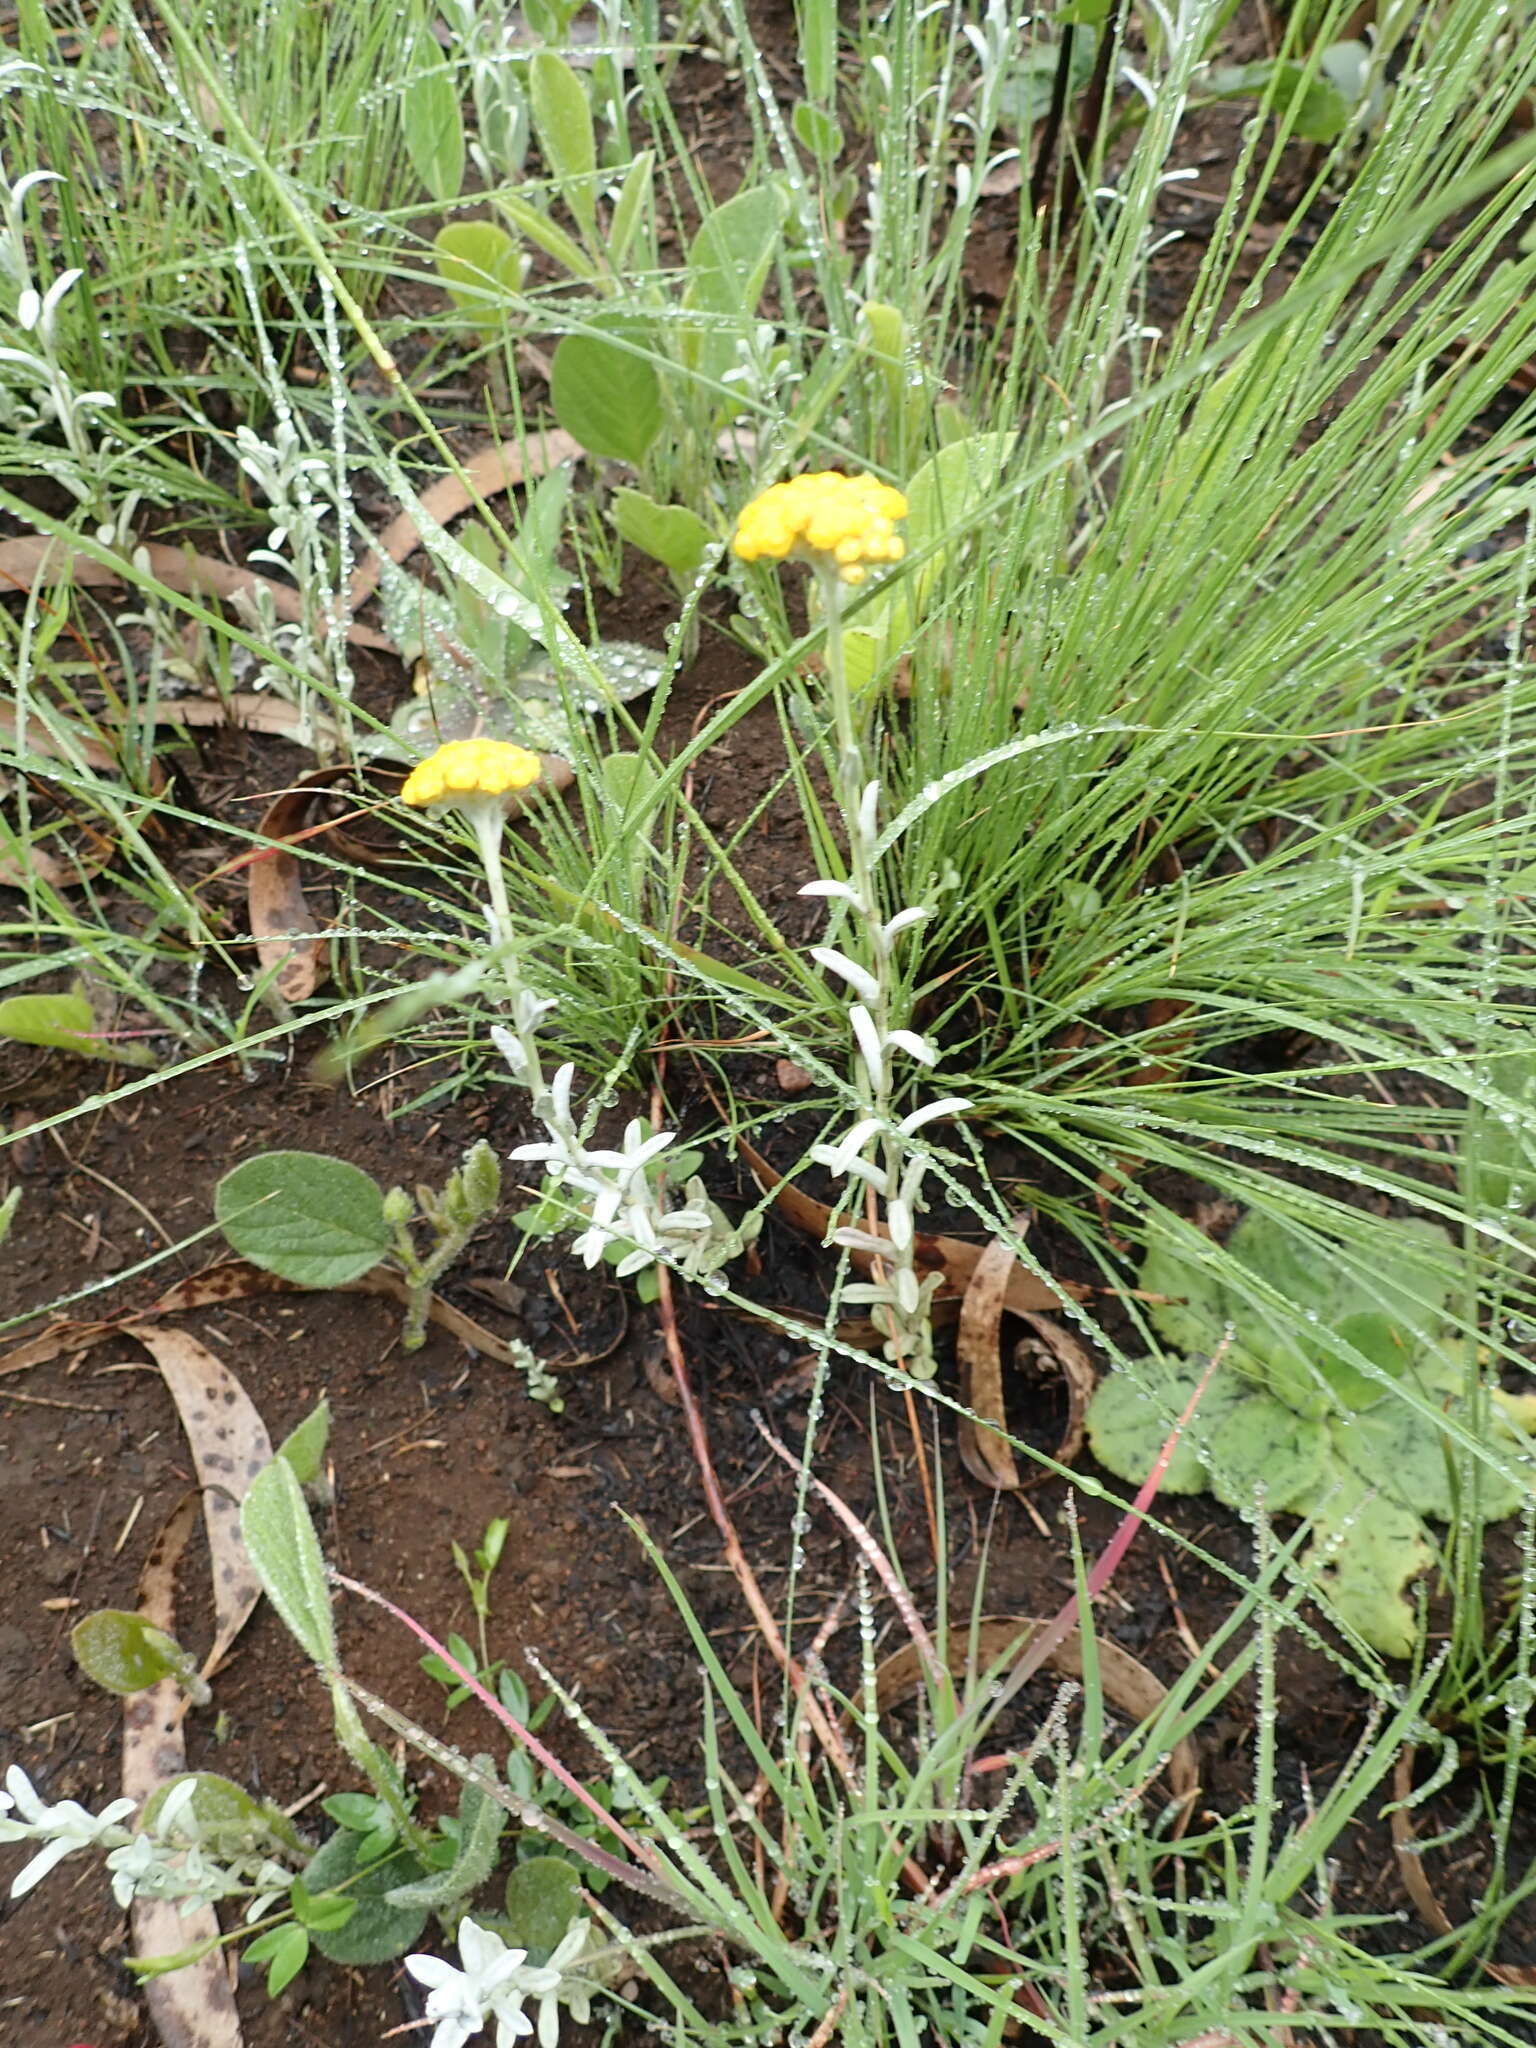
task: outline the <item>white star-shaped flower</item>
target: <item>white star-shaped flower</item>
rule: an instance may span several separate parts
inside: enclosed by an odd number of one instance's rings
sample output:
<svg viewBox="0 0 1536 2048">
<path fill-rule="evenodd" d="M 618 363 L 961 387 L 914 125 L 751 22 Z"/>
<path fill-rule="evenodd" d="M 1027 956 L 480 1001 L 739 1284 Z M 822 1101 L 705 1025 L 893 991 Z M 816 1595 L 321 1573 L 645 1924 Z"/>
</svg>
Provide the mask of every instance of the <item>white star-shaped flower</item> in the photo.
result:
<svg viewBox="0 0 1536 2048">
<path fill-rule="evenodd" d="M 533 2031 L 533 2023 L 523 2011 L 523 2001 L 535 1988 L 526 1980 L 541 1973 L 525 1971 L 527 1950 L 506 1947 L 497 1934 L 466 1917 L 459 1926 L 458 1943 L 462 1969 L 434 1955 L 411 1955 L 405 1959 L 405 1969 L 429 1990 L 424 2017 L 435 2026 L 429 2048 L 458 2048 L 490 2022 L 495 2021 L 497 2048 L 506 2048 Z"/>
<path fill-rule="evenodd" d="M 24 1771 L 13 1764 L 6 1772 L 6 1794 L 0 1794 L 4 1810 L 0 1815 L 0 1841 L 38 1840 L 45 1844 L 13 1879 L 10 1896 L 17 1899 L 31 1889 L 61 1861 L 74 1851 L 100 1845 L 118 1847 L 128 1839 L 120 1821 L 135 1810 L 136 1801 L 126 1798 L 114 1800 L 96 1816 L 74 1801 L 66 1800 L 50 1806 L 42 1800 Z M 21 1818 L 5 1817 L 15 1811 Z"/>
</svg>

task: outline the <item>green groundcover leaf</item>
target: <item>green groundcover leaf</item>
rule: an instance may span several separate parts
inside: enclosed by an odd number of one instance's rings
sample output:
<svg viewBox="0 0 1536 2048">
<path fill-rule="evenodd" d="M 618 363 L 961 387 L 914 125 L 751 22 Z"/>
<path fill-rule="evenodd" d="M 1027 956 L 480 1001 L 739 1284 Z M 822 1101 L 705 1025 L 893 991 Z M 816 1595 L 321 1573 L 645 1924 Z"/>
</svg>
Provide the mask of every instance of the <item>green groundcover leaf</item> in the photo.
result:
<svg viewBox="0 0 1536 2048">
<path fill-rule="evenodd" d="M 117 1043 L 102 1040 L 89 1000 L 77 993 L 60 991 L 18 995 L 0 1001 L 0 1038 L 62 1051 L 80 1057 L 119 1061 L 124 1064 L 152 1064 L 152 1060 L 145 1050 L 129 1042 Z"/>
<path fill-rule="evenodd" d="M 421 1864 L 413 1855 L 396 1851 L 376 1862 L 364 1864 L 360 1852 L 362 1837 L 341 1828 L 320 1847 L 303 1875 L 310 1895 L 344 1887 L 340 1895 L 355 1906 L 341 1926 L 311 1926 L 314 1945 L 333 1962 L 356 1965 L 380 1964 L 405 1953 L 416 1944 L 429 1918 L 427 1906 L 391 1904 L 385 1894 L 414 1884 L 426 1875 Z"/>
<path fill-rule="evenodd" d="M 1418 1621 L 1408 1590 L 1437 1554 L 1426 1518 L 1449 1521 L 1460 1511 L 1445 1419 L 1467 1415 L 1465 1351 L 1445 1330 L 1441 1313 L 1454 1277 L 1445 1235 L 1431 1224 L 1383 1224 L 1378 1258 L 1350 1265 L 1267 1218 L 1251 1214 L 1232 1232 L 1224 1255 L 1215 1245 L 1166 1224 L 1152 1235 L 1138 1281 L 1148 1293 L 1169 1297 L 1152 1310 L 1153 1323 L 1170 1342 L 1205 1356 L 1148 1358 L 1103 1380 L 1088 1407 L 1087 1438 L 1098 1462 L 1129 1483 L 1144 1481 L 1229 1326 L 1234 1335 L 1168 1468 L 1162 1491 L 1183 1495 L 1208 1491 L 1234 1510 L 1249 1511 L 1261 1494 L 1267 1511 L 1312 1517 L 1312 1540 L 1299 1565 L 1338 1622 L 1387 1655 L 1411 1655 Z M 1495 1520 L 1515 1512 L 1522 1498 L 1518 1482 L 1484 1470 L 1479 1480 L 1481 1510 Z M 1485 1426 L 1496 1448 L 1521 1446 L 1517 1413 L 1495 1404 Z M 1263 1290 L 1283 1296 L 1290 1312 L 1282 1315 Z"/>
<path fill-rule="evenodd" d="M 535 1855 L 515 1865 L 506 1882 L 506 1915 L 513 1942 L 528 1950 L 530 1963 L 540 1965 L 554 1951 L 581 1910 L 581 1874 L 569 1860 L 551 1855 Z"/>
<path fill-rule="evenodd" d="M 275 1151 L 247 1160 L 224 1175 L 215 1192 L 215 1215 L 234 1250 L 250 1262 L 300 1286 L 318 1289 L 342 1286 L 369 1271 L 389 1250 L 391 1239 L 380 1190 L 370 1176 L 346 1162 L 324 1155 L 300 1151 Z"/>
</svg>

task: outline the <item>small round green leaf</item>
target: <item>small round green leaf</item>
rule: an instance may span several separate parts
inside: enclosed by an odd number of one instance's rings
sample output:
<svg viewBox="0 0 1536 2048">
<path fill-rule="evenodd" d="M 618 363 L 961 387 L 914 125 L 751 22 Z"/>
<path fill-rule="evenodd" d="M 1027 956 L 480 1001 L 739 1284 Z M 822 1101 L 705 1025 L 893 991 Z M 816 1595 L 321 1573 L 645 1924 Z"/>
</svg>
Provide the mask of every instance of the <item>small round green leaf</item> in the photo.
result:
<svg viewBox="0 0 1536 2048">
<path fill-rule="evenodd" d="M 495 223 L 481 220 L 463 220 L 447 223 L 434 237 L 434 255 L 439 276 L 453 304 L 471 317 L 477 328 L 489 334 L 498 331 L 504 314 L 497 301 L 520 291 L 527 265 L 517 242 Z"/>
<path fill-rule="evenodd" d="M 639 467 L 660 432 L 663 421 L 660 388 L 654 368 L 645 357 L 598 332 L 567 335 L 554 352 L 550 388 L 551 402 L 558 422 L 589 454 L 619 459 Z"/>
<path fill-rule="evenodd" d="M 91 1005 L 85 997 L 71 992 L 21 994 L 0 1001 L 0 1038 L 59 1050 L 81 1057 L 114 1058 L 114 1048 L 101 1042 Z"/>
<path fill-rule="evenodd" d="M 516 1865 L 509 1875 L 506 1887 L 506 1913 L 515 1945 L 527 1948 L 531 1965 L 541 1966 L 562 1940 L 572 1920 L 580 1915 L 580 1873 L 570 1861 L 553 1855 L 537 1855 Z"/>
<path fill-rule="evenodd" d="M 615 493 L 610 517 L 622 537 L 681 577 L 690 577 L 697 572 L 714 538 L 709 527 L 690 507 L 660 504 L 646 494 L 635 490 L 621 489 Z"/>
<path fill-rule="evenodd" d="M 181 1679 L 195 1667 L 193 1660 L 170 1635 L 150 1624 L 140 1613 L 107 1609 L 88 1614 L 73 1628 L 71 1640 L 76 1661 L 94 1682 L 114 1694 L 130 1695 L 147 1689 L 169 1676 Z"/>
<path fill-rule="evenodd" d="M 343 1828 L 322 1844 L 303 1875 L 311 1897 L 342 1887 L 341 1896 L 356 1903 L 356 1911 L 338 1928 L 311 1928 L 315 1947 L 335 1963 L 366 1965 L 383 1962 L 405 1953 L 419 1939 L 428 1918 L 426 1907 L 404 1908 L 387 1904 L 384 1894 L 395 1887 L 408 1884 L 426 1875 L 417 1858 L 401 1852 L 367 1865 L 360 1860 L 360 1836 Z"/>
<path fill-rule="evenodd" d="M 387 1253 L 391 1241 L 379 1187 L 366 1173 L 342 1160 L 301 1150 L 262 1153 L 232 1169 L 219 1183 L 214 1197 L 217 1220 L 234 1250 L 252 1263 L 300 1286 L 317 1289 L 340 1287 L 368 1272 Z"/>
</svg>

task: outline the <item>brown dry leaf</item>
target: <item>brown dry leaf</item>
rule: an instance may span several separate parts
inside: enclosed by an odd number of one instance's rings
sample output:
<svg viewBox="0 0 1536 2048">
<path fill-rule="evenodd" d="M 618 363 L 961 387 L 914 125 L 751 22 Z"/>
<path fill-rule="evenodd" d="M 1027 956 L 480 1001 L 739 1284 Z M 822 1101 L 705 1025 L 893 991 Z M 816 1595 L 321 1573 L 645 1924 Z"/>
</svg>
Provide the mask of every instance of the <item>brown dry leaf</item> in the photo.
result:
<svg viewBox="0 0 1536 2048">
<path fill-rule="evenodd" d="M 237 1378 L 198 1341 L 184 1332 L 133 1323 L 124 1330 L 153 1355 L 172 1396 L 191 1449 L 200 1486 L 211 1557 L 216 1633 L 202 1669 L 206 1677 L 216 1671 L 261 1597 L 261 1587 L 239 1532 L 239 1507 L 250 1481 L 272 1461 L 273 1449 L 267 1429 Z"/>
<path fill-rule="evenodd" d="M 39 534 L 28 534 L 0 541 L 0 580 L 14 588 L 27 590 L 50 581 L 67 579 L 79 585 L 100 587 L 115 586 L 122 579 L 110 567 L 86 556 L 76 555 L 63 539 Z"/>
<path fill-rule="evenodd" d="M 517 1354 L 476 1320 L 433 1293 L 428 1304 L 428 1318 L 472 1350 L 502 1364 L 519 1366 Z M 382 1295 L 403 1305 L 409 1301 L 409 1290 L 403 1276 L 387 1268 L 381 1267 L 346 1285 L 346 1290 Z"/>
<path fill-rule="evenodd" d="M 216 1946 L 200 1960 L 174 1972 L 147 1980 L 143 1988 L 149 2013 L 164 2048 L 241 2048 L 242 2035 L 222 1949 Z M 170 1678 L 124 1701 L 123 1793 L 141 1802 L 187 1769 L 180 1686 Z M 218 1942 L 219 1928 L 214 1908 L 204 1905 L 184 1914 L 174 1900 L 135 1899 L 130 1912 L 133 1954 L 142 1959 L 172 1954 L 203 1942 Z M 171 1515 L 145 1566 L 139 1586 L 139 1610 L 153 1626 L 175 1635 L 175 1568 L 197 1519 L 197 1495 L 188 1495 Z"/>
<path fill-rule="evenodd" d="M 1095 1636 L 1095 1650 L 1104 1699 L 1128 1720 L 1140 1724 L 1157 1714 L 1167 1697 L 1167 1690 L 1143 1663 L 1103 1635 Z M 978 1673 L 995 1669 L 1004 1658 L 1014 1666 L 1027 1654 L 1034 1635 L 1053 1625 L 1038 1617 L 988 1616 L 977 1624 L 973 1666 Z M 876 1704 L 882 1712 L 913 1694 L 923 1680 L 922 1664 L 916 1645 L 909 1642 L 881 1663 L 876 1672 Z M 1192 1742 L 1186 1738 L 1173 1747 L 1165 1771 L 1181 1810 L 1173 1829 L 1178 1834 L 1186 1826 L 1199 1790 L 1199 1758 Z M 1082 1635 L 1076 1629 L 1046 1655 L 1043 1667 L 1069 1679 L 1083 1677 Z M 949 1630 L 945 1654 L 950 1673 L 963 1680 L 971 1667 L 972 1647 L 969 1625 L 956 1625 Z"/>
<path fill-rule="evenodd" d="M 1012 1250 L 1000 1238 L 986 1247 L 978 1261 L 961 1305 L 957 1343 L 962 1404 L 980 1419 L 979 1423 L 964 1415 L 958 1422 L 957 1445 L 963 1465 L 982 1483 L 1001 1490 L 1017 1490 L 1020 1483 L 1016 1461 L 1004 1434 L 1006 1419 L 1002 1375 L 1001 1340 L 1003 1308 L 1009 1279 L 1016 1262 Z M 1027 1228 L 1027 1218 L 1018 1218 L 1014 1227 Z"/>
<path fill-rule="evenodd" d="M 8 854 L 0 856 L 0 887 L 23 888 L 34 877 L 55 890 L 79 886 L 99 872 L 106 860 L 64 860 L 34 843 L 23 859 Z M 69 759 L 72 755 L 94 770 L 115 772 L 118 766 L 114 753 L 100 741 L 83 732 L 72 732 L 69 748 L 53 736 L 41 721 L 33 717 L 26 725 L 27 752 L 48 759 Z M 15 706 L 0 703 L 0 737 L 16 744 L 19 721 Z M 13 543 L 0 543 L 0 557 L 4 552 Z"/>
<path fill-rule="evenodd" d="M 298 707 L 283 698 L 251 692 L 237 692 L 225 699 L 196 697 L 168 700 L 157 706 L 156 723 L 190 727 L 229 727 L 297 740 L 302 715 Z M 322 714 L 311 710 L 308 720 L 314 738 L 339 747 L 343 738 L 338 727 Z"/>
<path fill-rule="evenodd" d="M 322 979 L 325 945 L 322 928 L 310 909 L 302 890 L 300 862 L 286 845 L 274 845 L 260 850 L 247 868 L 247 898 L 250 926 L 263 974 L 276 974 L 268 989 L 285 1005 L 307 999 Z M 325 768 L 307 776 L 272 802 L 257 827 L 260 838 L 275 842 L 287 841 L 304 831 L 315 797 L 332 784 L 345 769 Z"/>
<path fill-rule="evenodd" d="M 102 741 L 85 732 L 71 731 L 69 749 L 55 738 L 41 721 L 35 717 L 27 721 L 26 742 L 29 753 L 47 758 L 68 759 L 72 748 L 78 759 L 93 769 L 115 771 L 119 764 L 112 750 Z M 20 723 L 15 705 L 0 703 L 0 735 L 15 743 Z M 0 543 L 0 556 L 14 543 Z"/>
<path fill-rule="evenodd" d="M 206 555 L 161 544 L 150 544 L 145 551 L 151 572 L 165 585 L 184 594 L 215 597 L 227 601 L 240 592 L 266 591 L 271 597 L 277 619 L 291 624 L 303 621 L 303 598 L 296 588 Z M 389 637 L 362 625 L 350 624 L 346 636 L 349 643 L 388 652 L 395 651 Z"/>
<path fill-rule="evenodd" d="M 1068 1415 L 1062 1438 L 1053 1454 L 1056 1465 L 1073 1465 L 1084 1443 L 1086 1411 L 1097 1383 L 1097 1376 L 1088 1352 L 1073 1334 L 1052 1318 L 1029 1314 L 1023 1318 L 1038 1340 L 1037 1351 L 1045 1352 L 1060 1369 L 1068 1394 Z M 1026 1488 L 1042 1483 L 1052 1475 L 1042 1467 L 1035 1469 L 1023 1483 Z M 1017 1362 L 1021 1347 L 1014 1354 Z"/>
<path fill-rule="evenodd" d="M 934 1303 L 952 1309 L 966 1293 L 983 1252 L 982 1248 L 952 1237 L 919 1233 L 916 1238 L 915 1263 L 920 1276 L 939 1271 L 943 1278 Z M 765 1192 L 773 1193 L 774 1204 L 786 1221 L 807 1235 L 824 1240 L 831 1218 L 831 1209 L 796 1188 L 775 1171 L 745 1139 L 738 1137 L 736 1145 Z M 1082 1299 L 1092 1290 L 1075 1282 L 1041 1280 L 1014 1262 L 1009 1275 L 1003 1306 L 1011 1313 L 1026 1315 L 1059 1308 L 1065 1298 Z M 848 1255 L 860 1273 L 869 1272 L 873 1255 L 853 1251 Z M 875 1234 L 885 1234 L 881 1225 Z"/>
<path fill-rule="evenodd" d="M 982 1251 L 961 1307 L 957 1349 L 961 1372 L 961 1400 L 981 1421 L 960 1420 L 956 1444 L 965 1467 L 981 1482 L 999 1489 L 1027 1490 L 1052 1476 L 1048 1468 L 1034 1465 L 1022 1480 L 1007 1437 L 1002 1364 L 1002 1320 L 1017 1256 L 1001 1238 Z M 1064 1435 L 1052 1454 L 1057 1465 L 1072 1465 L 1084 1442 L 1086 1409 L 1097 1380 L 1088 1352 L 1070 1332 L 1052 1318 L 1027 1312 L 1020 1317 L 1034 1333 L 1034 1344 L 1015 1346 L 1015 1363 L 1028 1351 L 1045 1352 L 1066 1381 L 1068 1412 Z M 1011 1227 L 1022 1237 L 1030 1219 L 1021 1215 L 1012 1219 Z"/>
<path fill-rule="evenodd" d="M 240 1259 L 227 1259 L 202 1272 L 175 1283 L 157 1301 L 122 1316 L 93 1321 L 63 1320 L 52 1324 L 0 1359 L 0 1375 L 31 1369 L 63 1356 L 84 1352 L 150 1318 L 255 1295 L 293 1291 L 287 1282 Z"/>
<path fill-rule="evenodd" d="M 150 572 L 165 586 L 182 594 L 230 600 L 237 593 L 269 592 L 277 619 L 292 624 L 303 619 L 303 600 L 298 590 L 252 571 L 187 549 L 151 542 L 142 548 Z M 124 579 L 113 567 L 71 549 L 61 538 L 27 534 L 0 544 L 0 577 L 18 588 L 29 588 L 46 577 L 65 577 L 81 587 L 117 587 Z M 368 626 L 351 624 L 346 631 L 349 643 L 393 653 L 393 641 Z"/>
<path fill-rule="evenodd" d="M 1391 1833 L 1399 1877 L 1422 1920 L 1436 1935 L 1450 1935 L 1453 1925 L 1439 1900 L 1425 1870 L 1424 1857 L 1417 1844 L 1411 1809 L 1406 1805 L 1414 1789 L 1415 1746 L 1406 1744 L 1399 1753 L 1394 1769 L 1394 1803 L 1390 1816 Z M 1536 1966 L 1483 1963 L 1486 1974 L 1513 1988 L 1536 1988 Z"/>
<path fill-rule="evenodd" d="M 149 1319 L 214 1303 L 269 1294 L 308 1291 L 239 1259 L 228 1259 L 173 1285 L 159 1300 L 126 1316 L 94 1322 L 63 1321 L 49 1326 L 0 1359 L 0 1376 L 41 1366 L 61 1356 L 80 1354 L 126 1332 L 143 1340 L 142 1329 Z M 499 1363 L 517 1365 L 515 1353 L 477 1321 L 434 1294 L 429 1305 L 428 1318 L 473 1349 Z M 409 1294 L 402 1276 L 382 1267 L 339 1290 L 378 1294 L 403 1304 Z"/>
<path fill-rule="evenodd" d="M 447 525 L 479 499 L 501 494 L 528 480 L 542 476 L 563 462 L 579 459 L 583 451 L 574 438 L 560 430 L 546 429 L 536 437 L 517 438 L 484 447 L 465 460 L 463 477 L 456 473 L 443 477 L 418 495 L 423 508 L 438 525 Z M 349 590 L 349 605 L 355 610 L 376 590 L 382 571 L 382 557 L 401 564 L 420 546 L 422 537 L 411 513 L 400 513 L 380 535 L 377 546 L 356 566 Z"/>
<path fill-rule="evenodd" d="M 33 848 L 24 863 L 9 855 L 0 856 L 0 888 L 24 889 L 30 880 L 37 879 L 55 890 L 80 886 L 101 871 L 102 863 L 65 863 L 41 848 Z"/>
</svg>

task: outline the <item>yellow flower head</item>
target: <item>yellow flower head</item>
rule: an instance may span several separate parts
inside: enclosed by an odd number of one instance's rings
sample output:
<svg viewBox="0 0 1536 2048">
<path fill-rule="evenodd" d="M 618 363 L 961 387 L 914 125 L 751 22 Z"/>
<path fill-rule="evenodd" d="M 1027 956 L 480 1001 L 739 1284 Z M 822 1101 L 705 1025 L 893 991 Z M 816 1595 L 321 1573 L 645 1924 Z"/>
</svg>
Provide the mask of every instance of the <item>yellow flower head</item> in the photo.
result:
<svg viewBox="0 0 1536 2048">
<path fill-rule="evenodd" d="M 402 802 L 416 807 L 494 798 L 529 787 L 540 777 L 540 756 L 518 745 L 494 739 L 467 739 L 446 742 L 414 767 L 400 791 Z"/>
<path fill-rule="evenodd" d="M 866 473 L 851 477 L 835 472 L 814 472 L 776 484 L 748 503 L 740 514 L 732 546 L 736 555 L 745 561 L 798 559 L 833 566 L 843 583 L 862 583 L 870 564 L 897 563 L 905 552 L 905 542 L 895 533 L 895 525 L 909 511 L 904 494 Z"/>
</svg>

